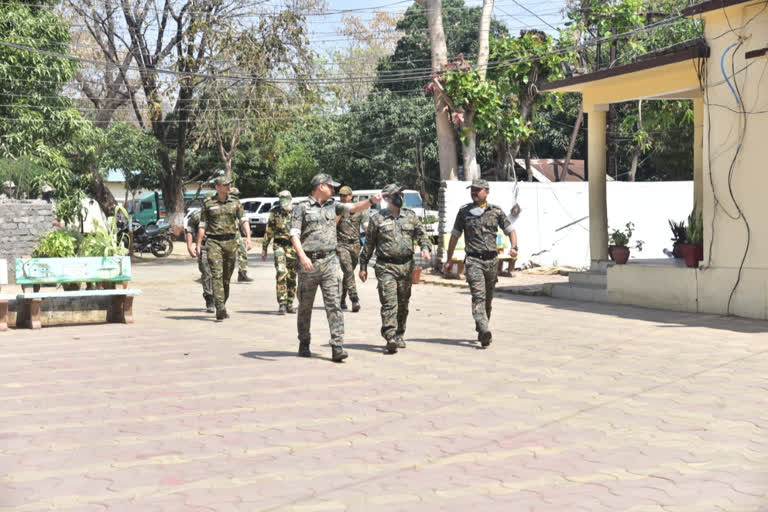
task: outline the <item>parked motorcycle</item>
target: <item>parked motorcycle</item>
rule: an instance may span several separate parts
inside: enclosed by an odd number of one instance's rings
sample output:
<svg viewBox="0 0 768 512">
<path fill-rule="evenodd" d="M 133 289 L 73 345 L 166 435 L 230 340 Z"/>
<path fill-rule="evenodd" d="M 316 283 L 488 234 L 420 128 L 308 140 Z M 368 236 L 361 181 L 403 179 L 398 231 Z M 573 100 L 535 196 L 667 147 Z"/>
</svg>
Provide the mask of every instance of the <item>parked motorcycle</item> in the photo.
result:
<svg viewBox="0 0 768 512">
<path fill-rule="evenodd" d="M 149 226 L 146 228 L 134 220 L 132 224 L 133 240 L 133 252 L 146 253 L 150 252 L 157 257 L 165 257 L 171 254 L 173 250 L 173 243 L 170 229 L 170 225 L 166 224 L 159 226 Z M 118 240 L 128 248 L 130 244 L 130 231 L 126 223 L 120 223 L 118 231 Z"/>
</svg>

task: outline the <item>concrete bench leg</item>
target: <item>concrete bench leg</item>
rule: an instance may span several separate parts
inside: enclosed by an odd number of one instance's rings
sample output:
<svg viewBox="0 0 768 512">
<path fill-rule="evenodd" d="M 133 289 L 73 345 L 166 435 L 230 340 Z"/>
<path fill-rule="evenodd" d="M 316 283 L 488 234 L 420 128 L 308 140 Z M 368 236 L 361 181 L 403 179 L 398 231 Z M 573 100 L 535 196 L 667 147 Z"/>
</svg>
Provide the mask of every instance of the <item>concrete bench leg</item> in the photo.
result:
<svg viewBox="0 0 768 512">
<path fill-rule="evenodd" d="M 23 319 L 22 326 L 34 329 L 41 329 L 41 324 L 40 314 L 41 308 L 41 299 L 24 299 L 24 306 Z"/>
<path fill-rule="evenodd" d="M 8 328 L 8 301 L 0 301 L 0 331 L 6 331 Z"/>
<path fill-rule="evenodd" d="M 112 306 L 112 323 L 123 323 L 128 324 L 133 323 L 133 317 L 132 306 L 134 297 L 129 295 L 127 296 L 117 296 L 113 297 Z"/>
</svg>

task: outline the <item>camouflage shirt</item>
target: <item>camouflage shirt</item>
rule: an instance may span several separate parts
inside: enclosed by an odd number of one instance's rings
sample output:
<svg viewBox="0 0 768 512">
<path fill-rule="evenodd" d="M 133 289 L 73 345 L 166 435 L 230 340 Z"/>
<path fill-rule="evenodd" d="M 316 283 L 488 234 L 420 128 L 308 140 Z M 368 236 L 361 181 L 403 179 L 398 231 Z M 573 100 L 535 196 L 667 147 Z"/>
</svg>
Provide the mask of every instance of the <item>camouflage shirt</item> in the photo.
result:
<svg viewBox="0 0 768 512">
<path fill-rule="evenodd" d="M 476 207 L 474 203 L 469 203 L 460 208 L 455 221 L 452 235 L 459 237 L 464 233 L 465 253 L 497 252 L 497 234 L 499 227 L 506 235 L 514 230 L 506 215 L 501 208 L 488 203 L 484 208 Z"/>
<path fill-rule="evenodd" d="M 352 203 L 340 203 L 331 198 L 325 201 L 322 205 L 310 196 L 308 202 L 303 202 L 295 206 L 292 213 L 290 235 L 298 237 L 305 252 L 335 251 L 337 245 L 336 226 L 336 217 L 350 211 Z"/>
<path fill-rule="evenodd" d="M 377 257 L 388 257 L 393 258 L 406 257 L 412 255 L 414 250 L 414 244 L 418 241 L 422 249 L 431 250 L 432 246 L 419 217 L 411 210 L 402 208 L 398 217 L 394 217 L 390 211 L 386 209 L 372 215 L 368 224 L 365 244 L 360 255 L 360 269 L 364 271 L 375 249 Z"/>
<path fill-rule="evenodd" d="M 265 253 L 272 239 L 289 240 L 292 214 L 290 209 L 286 210 L 279 205 L 271 209 L 265 232 L 263 243 L 263 250 Z"/>
<path fill-rule="evenodd" d="M 341 215 L 341 216 L 337 225 L 337 240 L 339 244 L 360 244 L 360 229 L 364 219 L 364 212 L 358 212 L 356 213 L 348 213 Z"/>
<path fill-rule="evenodd" d="M 200 222 L 201 210 L 197 210 L 189 216 L 186 227 L 185 226 L 185 231 L 192 234 L 195 241 L 199 230 Z M 204 237 L 203 242 L 204 244 L 205 239 Z"/>
<path fill-rule="evenodd" d="M 224 201 L 219 200 L 218 196 L 214 195 L 203 203 L 200 219 L 200 227 L 205 229 L 206 234 L 211 235 L 235 235 L 238 231 L 240 224 L 245 221 L 244 210 L 239 200 L 231 196 Z"/>
</svg>

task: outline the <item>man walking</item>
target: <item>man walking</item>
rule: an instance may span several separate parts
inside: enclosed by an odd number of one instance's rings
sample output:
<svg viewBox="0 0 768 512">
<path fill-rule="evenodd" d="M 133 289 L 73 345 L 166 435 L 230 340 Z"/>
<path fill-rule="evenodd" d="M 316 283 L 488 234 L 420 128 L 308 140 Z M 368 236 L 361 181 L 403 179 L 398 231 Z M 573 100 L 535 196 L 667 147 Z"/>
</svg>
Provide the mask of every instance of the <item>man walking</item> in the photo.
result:
<svg viewBox="0 0 768 512">
<path fill-rule="evenodd" d="M 382 335 L 386 341 L 386 348 L 389 353 L 396 353 L 399 348 L 405 348 L 404 336 L 412 285 L 411 276 L 414 267 L 413 254 L 415 242 L 420 244 L 423 259 L 428 261 L 430 257 L 431 243 L 418 216 L 411 210 L 403 208 L 402 187 L 391 183 L 383 189 L 382 196 L 387 202 L 388 208 L 371 216 L 366 233 L 366 242 L 360 255 L 360 278 L 364 283 L 367 279 L 367 264 L 374 252 L 376 253 L 375 273 L 378 281 L 378 292 L 381 305 Z"/>
<path fill-rule="evenodd" d="M 262 261 L 266 261 L 269 242 L 273 241 L 273 251 L 276 274 L 276 294 L 279 307 L 278 311 L 281 316 L 287 313 L 295 313 L 293 302 L 296 292 L 297 263 L 298 263 L 296 252 L 290 242 L 291 210 L 292 197 L 290 191 L 284 190 L 279 193 L 279 204 L 271 209 L 263 241 Z"/>
<path fill-rule="evenodd" d="M 337 253 L 342 272 L 342 287 L 340 303 L 342 311 L 347 309 L 346 297 L 349 293 L 352 312 L 357 312 L 361 309 L 356 287 L 354 271 L 357 265 L 360 252 L 360 229 L 365 214 L 361 212 L 343 214 L 337 218 Z M 340 189 L 339 194 L 341 203 L 350 203 L 352 199 L 352 190 L 349 186 L 345 186 Z"/>
<path fill-rule="evenodd" d="M 492 343 L 492 334 L 488 325 L 491 314 L 493 295 L 497 278 L 497 232 L 499 228 L 510 238 L 510 256 L 517 257 L 517 248 L 512 235 L 513 228 L 505 213 L 497 206 L 486 203 L 489 192 L 489 185 L 486 180 L 476 179 L 470 185 L 472 202 L 463 206 L 457 214 L 447 251 L 446 273 L 450 271 L 450 263 L 459 237 L 464 233 L 465 249 L 465 275 L 470 288 L 472 299 L 472 313 L 478 334 L 478 339 L 484 348 Z"/>
<path fill-rule="evenodd" d="M 201 210 L 198 210 L 191 214 L 185 227 L 185 235 L 187 247 L 190 256 L 198 260 L 198 268 L 200 272 L 204 298 L 207 312 L 212 313 L 215 311 L 214 306 L 214 299 L 212 285 L 212 279 L 204 237 L 198 251 L 198 247 L 192 248 L 193 239 L 199 230 Z"/>
<path fill-rule="evenodd" d="M 343 335 L 344 331 L 343 318 L 339 302 L 338 260 L 336 254 L 337 239 L 336 234 L 336 217 L 345 213 L 361 211 L 380 201 L 382 197 L 378 194 L 369 199 L 353 204 L 349 203 L 343 204 L 333 200 L 334 187 L 340 186 L 328 174 L 316 174 L 311 181 L 311 192 L 307 202 L 299 204 L 293 209 L 291 222 L 290 239 L 299 259 L 298 291 L 299 305 L 297 319 L 298 337 L 300 342 L 298 355 L 302 357 L 311 357 L 310 344 L 310 328 L 312 309 L 316 291 L 320 286 L 330 330 L 333 362 L 340 362 L 349 356 L 343 347 Z"/>
<path fill-rule="evenodd" d="M 243 229 L 239 228 L 236 235 L 238 249 L 237 250 L 238 272 L 237 282 L 251 282 L 254 280 L 247 275 L 248 265 L 247 253 L 244 238 L 245 233 Z M 240 193 L 238 188 L 232 187 L 230 191 L 230 195 L 239 201 L 240 197 Z"/>
<path fill-rule="evenodd" d="M 225 177 L 218 177 L 215 181 L 216 194 L 203 203 L 197 239 L 197 251 L 199 256 L 202 245 L 202 240 L 206 238 L 206 245 L 212 278 L 212 286 L 216 311 L 216 321 L 220 322 L 229 317 L 225 307 L 229 294 L 230 280 L 236 264 L 237 256 L 237 244 L 236 235 L 241 225 L 246 234 L 246 251 L 251 249 L 250 229 L 240 201 L 229 195 L 231 181 Z"/>
</svg>

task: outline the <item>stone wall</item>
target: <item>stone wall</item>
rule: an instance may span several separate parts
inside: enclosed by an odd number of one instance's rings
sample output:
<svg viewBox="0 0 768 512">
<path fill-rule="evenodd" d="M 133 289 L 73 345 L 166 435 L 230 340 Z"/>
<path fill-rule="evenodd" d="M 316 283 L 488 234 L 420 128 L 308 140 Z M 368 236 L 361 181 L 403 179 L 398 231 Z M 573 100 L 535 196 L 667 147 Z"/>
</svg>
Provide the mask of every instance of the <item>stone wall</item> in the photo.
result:
<svg viewBox="0 0 768 512">
<path fill-rule="evenodd" d="M 0 199 L 0 259 L 7 259 L 9 267 L 9 282 L 14 284 L 14 259 L 20 257 L 31 255 L 40 235 L 53 229 L 52 222 L 54 218 L 52 204 L 41 200 L 20 200 Z"/>
</svg>

